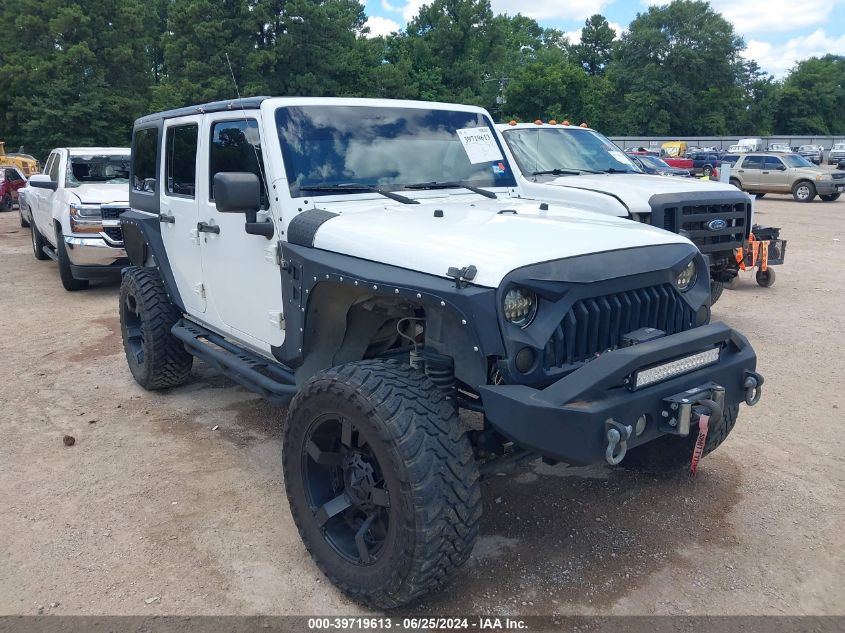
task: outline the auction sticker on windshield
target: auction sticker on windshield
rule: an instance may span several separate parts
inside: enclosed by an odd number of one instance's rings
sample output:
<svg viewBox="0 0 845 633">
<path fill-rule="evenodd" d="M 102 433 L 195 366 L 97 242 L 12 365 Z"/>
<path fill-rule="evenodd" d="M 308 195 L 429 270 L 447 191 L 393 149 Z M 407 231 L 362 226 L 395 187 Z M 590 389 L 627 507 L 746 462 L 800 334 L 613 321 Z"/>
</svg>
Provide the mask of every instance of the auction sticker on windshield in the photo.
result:
<svg viewBox="0 0 845 633">
<path fill-rule="evenodd" d="M 472 128 L 458 129 L 457 133 L 469 159 L 470 163 L 475 164 L 496 161 L 502 161 L 503 157 L 494 137 L 489 128 L 485 127 Z"/>
</svg>

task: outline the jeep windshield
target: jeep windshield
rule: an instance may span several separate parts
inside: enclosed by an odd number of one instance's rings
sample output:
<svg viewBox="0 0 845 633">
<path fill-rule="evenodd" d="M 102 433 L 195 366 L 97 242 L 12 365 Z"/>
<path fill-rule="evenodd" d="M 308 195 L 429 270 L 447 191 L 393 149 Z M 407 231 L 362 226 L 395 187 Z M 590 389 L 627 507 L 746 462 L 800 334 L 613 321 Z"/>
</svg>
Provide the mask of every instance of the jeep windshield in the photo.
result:
<svg viewBox="0 0 845 633">
<path fill-rule="evenodd" d="M 643 173 L 638 166 L 607 138 L 591 130 L 583 130 L 579 128 L 555 127 L 537 127 L 536 129 L 522 128 L 503 130 L 503 134 L 522 172 L 527 175 L 566 175 L 584 173 Z"/>
<path fill-rule="evenodd" d="M 130 154 L 122 154 L 120 155 L 73 155 L 69 158 L 66 176 L 66 187 L 74 188 L 82 185 L 95 183 L 104 184 L 129 184 Z"/>
<path fill-rule="evenodd" d="M 344 192 L 361 192 L 472 187 L 500 187 L 515 186 L 515 179 L 490 121 L 482 113 L 418 108 L 363 106 L 306 105 L 279 107 L 276 112 L 276 123 L 292 198 L 307 195 L 337 195 Z"/>
</svg>

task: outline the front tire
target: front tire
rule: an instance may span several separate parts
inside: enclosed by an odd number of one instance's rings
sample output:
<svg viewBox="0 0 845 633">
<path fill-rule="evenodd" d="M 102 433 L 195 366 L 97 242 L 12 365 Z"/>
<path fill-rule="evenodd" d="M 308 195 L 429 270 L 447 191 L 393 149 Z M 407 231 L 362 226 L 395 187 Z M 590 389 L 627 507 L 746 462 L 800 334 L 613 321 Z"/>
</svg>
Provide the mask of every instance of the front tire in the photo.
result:
<svg viewBox="0 0 845 633">
<path fill-rule="evenodd" d="M 794 199 L 799 202 L 806 203 L 810 202 L 815 198 L 816 194 L 815 186 L 811 183 L 807 181 L 802 181 L 797 183 L 796 183 L 792 190 L 792 194 Z"/>
<path fill-rule="evenodd" d="M 20 225 L 22 228 L 26 228 L 30 227 L 30 222 L 25 219 L 24 215 L 23 206 L 19 202 L 19 207 Z"/>
<path fill-rule="evenodd" d="M 742 186 L 740 181 L 738 179 L 734 178 L 730 178 L 729 180 L 729 184 L 734 186 L 739 189 L 742 190 Z"/>
<path fill-rule="evenodd" d="M 56 251 L 61 282 L 66 291 L 77 291 L 89 288 L 89 280 L 85 279 L 76 279 L 73 275 L 69 258 L 64 240 L 61 232 L 57 228 L 56 233 Z"/>
<path fill-rule="evenodd" d="M 396 608 L 444 585 L 468 559 L 478 533 L 481 510 L 479 474 L 470 443 L 449 400 L 423 373 L 397 361 L 360 361 L 323 371 L 308 380 L 290 405 L 283 446 L 284 479 L 291 512 L 306 547 L 323 573 L 340 589 L 358 601 L 376 608 Z"/>
<path fill-rule="evenodd" d="M 31 226 L 31 238 L 34 258 L 41 261 L 49 259 L 48 255 L 44 251 L 44 247 L 46 246 L 46 242 L 40 233 L 34 221 Z"/>
<path fill-rule="evenodd" d="M 689 466 L 698 434 L 696 426 L 686 438 L 674 435 L 665 435 L 644 445 L 629 449 L 620 465 L 630 468 L 655 471 L 674 471 L 681 470 Z M 723 443 L 735 425 L 738 414 L 739 405 L 724 409 L 722 418 L 719 423 L 709 429 L 702 456 L 707 455 L 717 448 Z"/>
<path fill-rule="evenodd" d="M 822 201 L 827 202 L 832 202 L 838 200 L 841 195 L 841 193 L 836 193 L 832 194 L 828 194 L 822 195 L 819 196 Z"/>
<path fill-rule="evenodd" d="M 716 304 L 715 303 L 719 300 L 723 293 L 726 284 L 717 281 L 711 280 L 710 284 L 711 302 L 711 306 Z"/>
<path fill-rule="evenodd" d="M 0 211 L 11 211 L 13 208 L 13 201 L 12 197 L 10 193 L 6 193 L 0 200 Z"/>
<path fill-rule="evenodd" d="M 756 199 L 760 199 L 763 198 L 766 194 L 762 192 L 759 192 L 754 194 Z"/>
<path fill-rule="evenodd" d="M 184 345 L 172 335 L 171 328 L 182 316 L 169 299 L 158 271 L 150 268 L 130 267 L 124 272 L 121 283 L 119 313 L 124 350 L 131 373 L 138 384 L 149 391 L 177 386 L 185 382 L 191 370 L 193 358 L 185 349 Z"/>
</svg>

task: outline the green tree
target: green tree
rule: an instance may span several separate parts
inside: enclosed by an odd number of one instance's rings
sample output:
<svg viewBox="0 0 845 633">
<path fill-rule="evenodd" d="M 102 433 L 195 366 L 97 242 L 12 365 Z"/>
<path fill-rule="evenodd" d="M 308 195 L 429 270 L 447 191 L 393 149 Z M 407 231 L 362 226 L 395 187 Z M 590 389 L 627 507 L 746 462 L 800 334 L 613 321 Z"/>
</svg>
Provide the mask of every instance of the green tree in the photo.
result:
<svg viewBox="0 0 845 633">
<path fill-rule="evenodd" d="M 585 26 L 581 29 L 581 41 L 575 48 L 575 53 L 586 72 L 591 75 L 597 75 L 603 73 L 611 59 L 613 43 L 616 36 L 615 32 L 610 26 L 605 17 L 599 14 L 595 14 L 586 20 Z"/>
<path fill-rule="evenodd" d="M 828 54 L 821 58 L 811 58 L 798 63 L 784 81 L 782 89 L 778 97 L 775 114 L 775 127 L 778 134 L 829 134 L 838 135 L 845 134 L 845 57 Z"/>
</svg>

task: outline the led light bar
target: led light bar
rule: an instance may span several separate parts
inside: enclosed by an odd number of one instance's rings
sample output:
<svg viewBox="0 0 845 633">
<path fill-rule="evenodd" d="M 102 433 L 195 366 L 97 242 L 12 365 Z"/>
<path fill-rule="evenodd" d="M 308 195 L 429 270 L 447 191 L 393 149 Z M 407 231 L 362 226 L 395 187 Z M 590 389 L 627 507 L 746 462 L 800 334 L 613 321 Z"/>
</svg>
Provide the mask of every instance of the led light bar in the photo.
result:
<svg viewBox="0 0 845 633">
<path fill-rule="evenodd" d="M 639 389 L 698 369 L 705 366 L 718 362 L 719 358 L 719 347 L 715 348 L 650 368 L 635 372 L 633 379 L 634 389 Z"/>
</svg>

